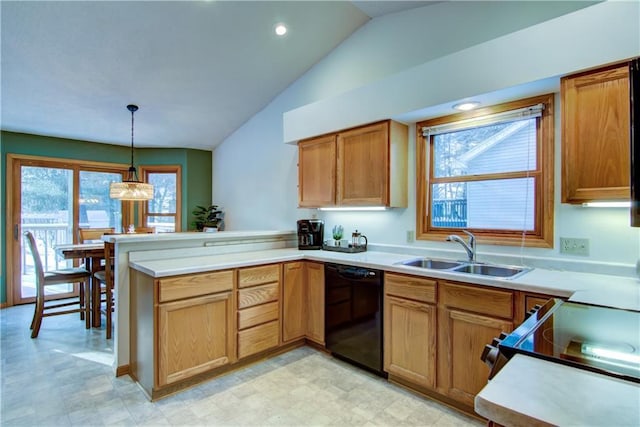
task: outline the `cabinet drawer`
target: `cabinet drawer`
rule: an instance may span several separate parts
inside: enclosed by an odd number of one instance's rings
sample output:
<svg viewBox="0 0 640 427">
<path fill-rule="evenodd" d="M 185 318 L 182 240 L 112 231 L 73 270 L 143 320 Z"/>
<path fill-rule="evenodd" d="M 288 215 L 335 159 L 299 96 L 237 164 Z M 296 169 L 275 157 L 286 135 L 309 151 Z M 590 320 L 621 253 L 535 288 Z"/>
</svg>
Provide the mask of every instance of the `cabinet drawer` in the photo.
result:
<svg viewBox="0 0 640 427">
<path fill-rule="evenodd" d="M 440 294 L 440 299 L 441 303 L 448 307 L 454 307 L 473 312 L 511 319 L 513 318 L 513 293 L 509 291 L 482 288 L 473 286 L 445 283 L 441 285 Z"/>
<path fill-rule="evenodd" d="M 425 302 L 436 303 L 436 280 L 419 277 L 393 274 L 387 273 L 385 276 L 385 294 Z"/>
<path fill-rule="evenodd" d="M 238 287 L 243 288 L 267 283 L 280 281 L 280 265 L 277 264 L 240 269 L 238 273 Z"/>
<path fill-rule="evenodd" d="M 238 332 L 238 357 L 241 358 L 269 349 L 277 346 L 279 342 L 279 321 L 274 321 Z"/>
<path fill-rule="evenodd" d="M 238 308 L 241 309 L 277 300 L 279 295 L 279 283 L 272 283 L 264 285 L 258 286 L 246 289 L 242 289 L 238 291 Z"/>
<path fill-rule="evenodd" d="M 274 320 L 277 320 L 279 316 L 279 305 L 277 301 L 265 304 L 251 307 L 238 311 L 238 329 L 244 329 Z"/>
<path fill-rule="evenodd" d="M 232 290 L 234 281 L 234 270 L 221 271 L 173 277 L 159 280 L 159 284 L 158 303 L 193 297 Z"/>
</svg>

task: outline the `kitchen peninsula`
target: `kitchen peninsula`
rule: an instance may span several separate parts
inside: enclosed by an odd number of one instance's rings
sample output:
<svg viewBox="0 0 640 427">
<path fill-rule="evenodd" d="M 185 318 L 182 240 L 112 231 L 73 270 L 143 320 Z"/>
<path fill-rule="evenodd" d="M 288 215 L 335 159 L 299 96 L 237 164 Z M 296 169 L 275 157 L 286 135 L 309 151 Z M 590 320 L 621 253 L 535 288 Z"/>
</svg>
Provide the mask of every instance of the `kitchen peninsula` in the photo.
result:
<svg viewBox="0 0 640 427">
<path fill-rule="evenodd" d="M 452 281 L 458 282 L 454 287 L 469 285 L 478 289 L 487 288 L 497 292 L 501 289 L 513 295 L 514 306 L 517 312 L 521 294 L 550 295 L 588 303 L 601 303 L 622 308 L 640 310 L 640 287 L 637 278 L 578 272 L 560 271 L 537 267 L 528 273 L 513 280 L 509 280 L 410 267 L 397 263 L 417 256 L 415 250 L 396 248 L 384 248 L 371 245 L 372 250 L 362 253 L 350 254 L 322 251 L 300 251 L 289 244 L 277 249 L 268 248 L 222 253 L 211 255 L 202 253 L 188 258 L 176 255 L 177 251 L 165 250 L 158 252 L 159 257 L 155 258 L 155 251 L 133 252 L 129 254 L 132 277 L 142 277 L 142 282 L 152 291 L 158 285 L 168 284 L 167 289 L 158 289 L 159 294 L 166 290 L 176 291 L 174 279 L 206 276 L 218 287 L 209 291 L 212 298 L 208 303 L 220 305 L 219 315 L 231 319 L 229 311 L 234 315 L 234 298 L 240 299 L 245 289 L 260 291 L 255 294 L 257 298 L 266 298 L 265 308 L 282 302 L 279 298 L 288 298 L 282 290 L 277 298 L 273 293 L 261 291 L 284 285 L 287 267 L 302 263 L 321 267 L 324 262 L 333 262 L 380 269 L 394 276 L 415 278 L 417 284 L 422 277 L 443 282 L 443 289 L 453 286 L 446 283 Z M 232 365 L 237 361 L 233 348 L 227 355 L 216 357 L 211 369 L 217 369 L 216 363 Z M 285 317 L 282 312 L 271 315 L 265 311 L 257 314 L 282 322 Z M 287 340 L 282 339 L 279 347 L 273 343 L 260 347 L 286 351 Z M 235 342 L 236 331 L 231 331 L 232 341 L 227 341 L 231 347 L 242 342 L 240 331 Z M 613 386 L 612 394 L 617 391 L 616 381 L 604 376 L 599 376 L 606 383 Z M 623 382 L 624 390 L 632 389 L 640 393 L 640 388 Z M 193 282 L 185 282 L 192 290 L 200 284 L 195 278 Z M 304 343 L 305 334 L 303 330 L 301 337 L 288 342 Z M 168 375 L 167 382 L 180 381 L 179 376 Z M 273 271 L 282 266 L 282 274 L 278 279 Z M 154 296 L 147 291 L 148 302 L 152 304 Z M 148 385 L 148 394 L 153 394 L 153 385 Z M 251 313 L 252 306 L 247 304 L 246 313 Z M 169 305 L 173 303 L 170 296 L 165 298 Z M 281 322 L 281 332 L 286 329 Z"/>
<path fill-rule="evenodd" d="M 115 243 L 115 251 L 114 274 L 116 300 L 114 318 L 114 354 L 116 375 L 122 375 L 128 373 L 130 348 L 129 337 L 129 271 L 130 253 L 135 251 L 137 260 L 153 259 L 158 260 L 166 260 L 176 258 L 190 259 L 197 256 L 252 251 L 266 249 L 293 248 L 296 243 L 296 236 L 294 231 L 243 231 L 241 232 L 224 232 L 212 233 L 192 232 L 174 233 L 110 235 L 102 237 L 105 242 Z"/>
</svg>

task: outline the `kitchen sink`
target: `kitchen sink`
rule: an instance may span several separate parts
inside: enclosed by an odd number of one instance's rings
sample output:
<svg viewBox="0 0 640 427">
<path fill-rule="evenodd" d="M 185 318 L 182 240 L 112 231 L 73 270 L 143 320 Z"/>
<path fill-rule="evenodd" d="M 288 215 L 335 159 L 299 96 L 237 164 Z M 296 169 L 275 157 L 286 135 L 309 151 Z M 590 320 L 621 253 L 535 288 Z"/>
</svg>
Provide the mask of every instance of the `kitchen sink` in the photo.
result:
<svg viewBox="0 0 640 427">
<path fill-rule="evenodd" d="M 417 258 L 399 262 L 397 264 L 414 267 L 437 270 L 445 270 L 451 272 L 512 279 L 526 273 L 532 269 L 528 267 L 511 266 L 471 262 L 444 260 L 425 258 Z"/>
<path fill-rule="evenodd" d="M 453 261 L 420 258 L 401 262 L 400 264 L 410 266 L 423 268 L 430 269 L 436 269 L 440 270 L 445 269 L 452 269 L 460 266 L 464 263 Z"/>
<path fill-rule="evenodd" d="M 511 278 L 517 275 L 524 274 L 532 269 L 525 267 L 504 266 L 485 264 L 475 264 L 464 264 L 456 268 L 452 269 L 452 271 L 457 272 L 487 276 Z"/>
</svg>

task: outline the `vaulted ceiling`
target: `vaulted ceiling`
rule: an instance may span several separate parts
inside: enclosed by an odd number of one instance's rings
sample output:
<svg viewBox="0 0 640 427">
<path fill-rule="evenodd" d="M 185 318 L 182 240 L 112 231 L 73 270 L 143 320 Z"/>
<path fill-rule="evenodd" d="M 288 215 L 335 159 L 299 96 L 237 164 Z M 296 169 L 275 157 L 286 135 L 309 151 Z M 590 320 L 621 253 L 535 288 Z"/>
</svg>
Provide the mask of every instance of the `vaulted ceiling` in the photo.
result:
<svg viewBox="0 0 640 427">
<path fill-rule="evenodd" d="M 130 144 L 130 114 L 125 105 L 133 103 L 140 107 L 135 116 L 135 147 L 180 147 L 212 149 L 372 17 L 424 5 L 430 2 L 402 1 L 139 1 L 1 1 L 1 125 L 4 130 L 124 145 Z M 273 32 L 276 23 L 285 23 L 289 30 L 283 38 Z"/>
</svg>

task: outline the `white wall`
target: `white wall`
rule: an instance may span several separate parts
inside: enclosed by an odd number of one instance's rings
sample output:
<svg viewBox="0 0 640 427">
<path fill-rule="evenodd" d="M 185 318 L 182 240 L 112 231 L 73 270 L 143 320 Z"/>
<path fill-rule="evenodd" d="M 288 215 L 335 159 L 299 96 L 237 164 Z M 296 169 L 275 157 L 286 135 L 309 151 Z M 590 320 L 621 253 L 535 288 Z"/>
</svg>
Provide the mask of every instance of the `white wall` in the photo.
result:
<svg viewBox="0 0 640 427">
<path fill-rule="evenodd" d="M 510 43 L 511 37 L 498 37 L 520 27 L 516 37 L 519 41 L 529 33 L 536 35 L 548 29 L 558 31 L 558 38 L 579 37 L 581 32 L 597 32 L 602 38 L 628 20 L 629 10 L 621 11 L 617 9 L 630 3 L 599 4 L 565 16 L 570 26 L 563 26 L 564 16 L 550 22 L 532 25 L 546 17 L 564 13 L 569 5 L 559 10 L 554 2 L 510 3 L 498 2 L 444 3 L 373 19 L 276 98 L 215 149 L 213 164 L 213 201 L 226 209 L 226 230 L 273 229 L 294 229 L 296 219 L 312 217 L 317 211 L 297 208 L 297 148 L 284 143 L 283 114 L 296 109 L 314 111 L 314 115 L 301 115 L 295 126 L 312 129 L 331 116 L 322 106 L 334 107 L 336 98 L 351 106 L 339 114 L 356 121 L 360 111 L 372 108 L 381 114 L 385 112 L 385 102 L 377 98 L 371 100 L 376 105 L 368 105 L 366 97 L 360 95 L 376 87 L 389 91 L 394 86 L 409 94 L 418 89 L 409 77 L 403 88 L 403 77 L 419 74 L 421 66 L 427 69 L 434 63 L 443 64 L 460 50 L 465 55 L 496 55 L 495 48 Z M 599 211 L 560 205 L 559 109 L 556 115 L 556 236 L 591 238 L 591 256 L 577 259 L 635 264 L 639 254 L 640 230 L 628 227 L 628 213 L 623 210 Z M 408 208 L 368 213 L 323 213 L 319 216 L 325 220 L 327 233 L 334 224 L 341 223 L 347 232 L 357 228 L 369 237 L 371 243 L 406 244 L 406 230 L 415 230 L 415 129 L 410 123 L 409 164 L 408 172 L 410 202 Z M 591 52 L 585 48 L 559 52 L 549 46 L 548 55 L 538 63 L 534 74 L 541 75 L 541 70 L 558 73 L 554 61 L 569 55 L 577 62 L 597 66 L 601 58 L 611 54 L 612 49 L 601 48 Z M 470 95 L 483 92 L 478 88 L 492 87 L 493 82 L 476 78 L 466 80 L 466 91 Z M 616 41 L 615 48 L 640 54 L 640 40 Z M 511 247 L 480 247 L 479 252 L 513 253 L 521 250 Z M 443 242 L 415 242 L 413 246 L 451 249 L 452 244 Z M 557 257 L 557 250 L 525 249 L 526 254 Z M 413 111 L 415 99 L 403 106 L 402 99 L 396 99 L 393 110 Z M 501 64 L 489 64 L 494 80 L 511 79 L 500 74 Z M 586 22 L 584 28 L 573 27 L 582 15 L 588 21 L 607 16 L 603 23 Z M 446 77 L 460 71 L 441 69 L 438 79 L 448 88 Z M 459 99 L 459 94 L 440 91 L 437 99 L 448 100 Z M 532 7 L 540 12 L 532 21 L 524 22 Z M 469 28 L 457 25 L 468 20 Z M 388 80 L 393 86 L 383 87 Z M 473 73 L 473 66 L 466 73 Z M 425 101 L 424 107 L 432 106 Z"/>
</svg>

